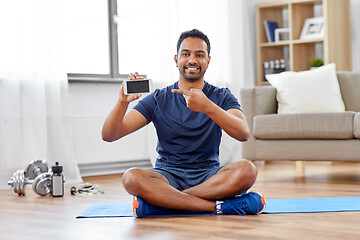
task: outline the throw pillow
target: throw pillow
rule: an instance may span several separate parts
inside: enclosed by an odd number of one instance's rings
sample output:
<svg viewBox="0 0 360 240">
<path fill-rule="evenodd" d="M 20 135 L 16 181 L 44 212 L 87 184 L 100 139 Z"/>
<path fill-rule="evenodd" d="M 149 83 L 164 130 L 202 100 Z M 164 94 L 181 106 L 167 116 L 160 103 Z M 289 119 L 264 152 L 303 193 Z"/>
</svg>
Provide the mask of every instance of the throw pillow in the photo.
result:
<svg viewBox="0 0 360 240">
<path fill-rule="evenodd" d="M 266 77 L 270 84 L 277 89 L 278 114 L 293 113 L 329 112 L 344 112 L 345 108 L 340 89 L 336 73 L 336 65 L 332 62 L 331 64 L 325 65 L 314 70 L 295 72 L 290 71 L 277 74 L 268 74 Z"/>
</svg>

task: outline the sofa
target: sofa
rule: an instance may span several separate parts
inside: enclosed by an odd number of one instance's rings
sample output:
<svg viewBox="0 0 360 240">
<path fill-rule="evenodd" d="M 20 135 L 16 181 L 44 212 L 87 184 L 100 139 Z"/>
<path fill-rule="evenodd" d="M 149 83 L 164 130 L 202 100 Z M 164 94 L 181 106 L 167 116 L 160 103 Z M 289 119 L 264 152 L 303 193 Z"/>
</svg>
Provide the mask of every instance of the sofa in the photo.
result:
<svg viewBox="0 0 360 240">
<path fill-rule="evenodd" d="M 260 160 L 268 161 L 277 160 L 287 160 L 300 161 L 297 163 L 304 163 L 301 161 L 360 161 L 360 73 L 354 72 L 341 72 L 334 70 L 341 93 L 341 97 L 344 103 L 345 110 L 337 112 L 324 112 L 278 113 L 278 101 L 277 88 L 271 85 L 251 87 L 241 89 L 240 101 L 250 129 L 250 136 L 248 141 L 243 143 L 242 157 L 251 161 Z M 306 90 L 303 94 L 305 99 L 307 96 Z M 297 169 L 297 171 L 303 172 L 303 169 Z"/>
</svg>

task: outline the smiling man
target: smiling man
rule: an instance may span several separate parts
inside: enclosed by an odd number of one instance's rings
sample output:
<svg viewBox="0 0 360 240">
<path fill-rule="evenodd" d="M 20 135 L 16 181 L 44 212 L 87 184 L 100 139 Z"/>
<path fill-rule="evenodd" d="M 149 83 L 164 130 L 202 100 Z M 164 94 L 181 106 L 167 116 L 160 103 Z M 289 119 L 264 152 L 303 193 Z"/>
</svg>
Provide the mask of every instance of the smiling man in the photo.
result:
<svg viewBox="0 0 360 240">
<path fill-rule="evenodd" d="M 203 78 L 207 68 L 210 61 L 209 51 L 206 43 L 203 39 L 199 38 L 193 38 L 182 41 L 185 39 L 180 38 L 177 47 L 178 55 L 174 55 L 174 59 L 178 68 L 182 78 L 188 80 L 186 81 L 195 82 Z M 191 49 L 193 45 L 196 48 Z"/>
<path fill-rule="evenodd" d="M 219 214 L 259 214 L 265 207 L 265 200 L 259 192 L 246 192 L 256 180 L 258 170 L 250 161 L 241 161 L 219 167 L 219 147 L 223 130 L 232 137 L 239 141 L 247 141 L 249 132 L 245 117 L 240 109 L 240 105 L 228 88 L 219 88 L 208 83 L 203 78 L 210 62 L 210 43 L 208 37 L 199 30 L 194 29 L 181 34 L 177 44 L 177 54 L 173 57 L 179 70 L 179 81 L 165 88 L 156 90 L 138 102 L 136 106 L 127 113 L 128 104 L 141 96 L 139 95 L 125 95 L 121 86 L 119 100 L 105 122 L 103 127 L 102 136 L 105 141 L 114 141 L 139 129 L 152 122 L 156 128 L 158 139 L 157 151 L 159 155 L 154 169 L 150 170 L 131 168 L 122 177 L 123 184 L 127 191 L 134 196 L 133 207 L 135 217 L 145 217 L 150 215 L 166 213 L 170 209 L 215 212 Z M 131 74 L 129 78 L 134 80 L 138 78 L 137 74 Z"/>
</svg>

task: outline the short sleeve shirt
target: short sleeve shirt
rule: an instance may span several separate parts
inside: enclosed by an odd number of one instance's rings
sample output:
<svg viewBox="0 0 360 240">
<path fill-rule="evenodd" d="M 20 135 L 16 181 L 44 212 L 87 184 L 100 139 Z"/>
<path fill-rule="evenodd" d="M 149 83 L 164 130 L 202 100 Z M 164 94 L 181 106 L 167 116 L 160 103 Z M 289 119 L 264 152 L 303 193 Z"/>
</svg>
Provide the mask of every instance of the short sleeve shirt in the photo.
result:
<svg viewBox="0 0 360 240">
<path fill-rule="evenodd" d="M 167 167 L 176 167 L 192 169 L 197 169 L 201 168 L 206 169 L 219 166 L 219 149 L 222 133 L 222 129 L 208 116 L 201 112 L 196 112 L 188 108 L 185 99 L 182 94 L 174 93 L 170 91 L 173 89 L 178 89 L 178 81 L 174 84 L 162 89 L 157 89 L 138 102 L 134 108 L 146 118 L 148 123 L 153 122 L 156 129 L 158 138 L 157 151 L 159 155 L 156 162 L 156 168 Z M 203 90 L 204 94 L 214 103 L 226 111 L 230 109 L 240 109 L 240 105 L 234 95 L 226 88 L 219 88 L 210 84 L 205 82 Z"/>
</svg>

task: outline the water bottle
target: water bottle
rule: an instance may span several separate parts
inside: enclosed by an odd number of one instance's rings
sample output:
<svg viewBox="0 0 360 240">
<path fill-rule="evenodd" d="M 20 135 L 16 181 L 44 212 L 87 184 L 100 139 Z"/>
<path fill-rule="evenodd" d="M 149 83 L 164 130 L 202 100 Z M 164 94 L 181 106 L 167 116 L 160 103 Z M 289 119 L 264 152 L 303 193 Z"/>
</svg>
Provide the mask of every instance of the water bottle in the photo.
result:
<svg viewBox="0 0 360 240">
<path fill-rule="evenodd" d="M 52 170 L 53 174 L 51 184 L 51 193 L 53 197 L 63 197 L 64 193 L 64 181 L 62 173 L 63 169 L 63 167 L 58 165 L 60 164 L 57 161 L 55 165 L 56 166 L 52 166 Z"/>
</svg>

